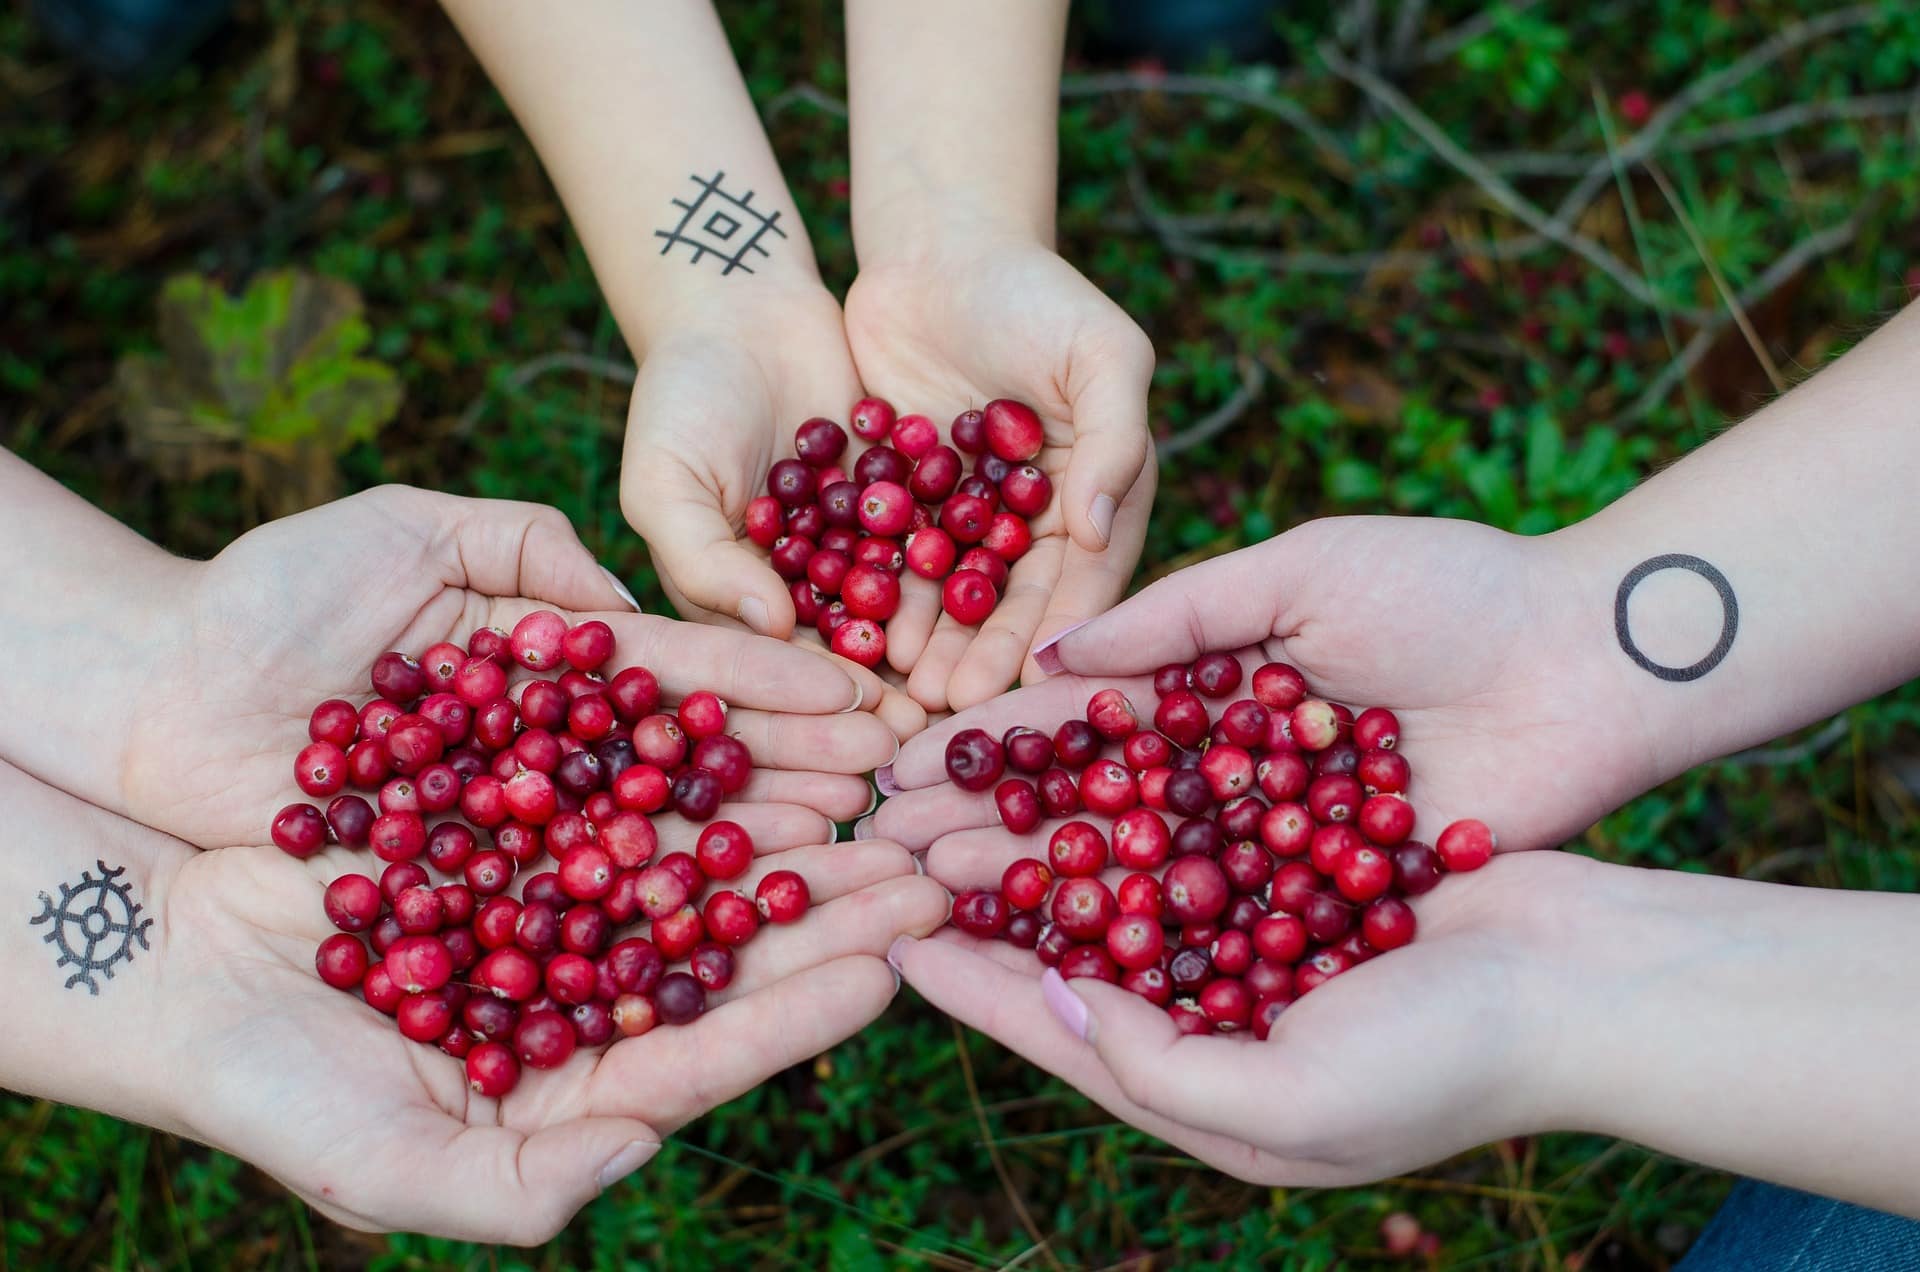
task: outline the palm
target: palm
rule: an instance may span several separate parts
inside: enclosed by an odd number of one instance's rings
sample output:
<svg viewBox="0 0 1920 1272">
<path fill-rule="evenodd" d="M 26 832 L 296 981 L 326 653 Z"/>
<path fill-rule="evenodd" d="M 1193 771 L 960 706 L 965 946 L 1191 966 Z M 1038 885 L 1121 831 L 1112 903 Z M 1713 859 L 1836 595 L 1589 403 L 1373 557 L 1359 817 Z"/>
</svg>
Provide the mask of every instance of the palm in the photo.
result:
<svg viewBox="0 0 1920 1272">
<path fill-rule="evenodd" d="M 366 1228 L 404 1227 L 523 1242 L 545 1239 L 591 1196 L 600 1166 L 632 1143 L 648 1144 L 785 1067 L 838 1042 L 876 1016 L 893 993 L 893 981 L 878 956 L 899 931 L 929 931 L 945 914 L 945 894 L 915 874 L 897 845 L 865 844 L 784 851 L 757 863 L 745 886 L 770 868 L 793 868 L 809 878 L 819 910 L 800 924 L 766 930 L 742 955 L 740 976 L 699 1022 L 618 1041 L 600 1054 L 581 1052 L 557 1071 L 529 1076 L 502 1102 L 471 1094 L 460 1061 L 405 1039 L 357 997 L 327 988 L 313 974 L 313 949 L 331 932 L 320 901 L 325 882 L 368 863 L 338 846 L 299 862 L 270 847 L 239 847 L 185 858 L 167 891 L 169 984 L 182 987 L 168 1014 L 191 1030 L 188 1051 L 220 1059 L 220 1099 L 195 1099 L 184 1113 L 192 1133 L 259 1163 L 337 1219 Z"/>
<path fill-rule="evenodd" d="M 1421 827 L 1432 833 L 1451 820 L 1472 815 L 1494 827 L 1504 848 L 1546 848 L 1576 833 L 1645 782 L 1642 774 L 1602 768 L 1596 739 L 1627 726 L 1611 718 L 1622 696 L 1595 680 L 1605 672 L 1567 673 L 1565 667 L 1607 667 L 1607 658 L 1573 655 L 1568 643 L 1589 638 L 1577 617 L 1543 611 L 1536 543 L 1464 522 L 1355 518 L 1310 523 L 1277 540 L 1197 567 L 1150 587 L 1083 635 L 1072 656 L 1073 670 L 959 716 L 909 743 L 894 765 L 893 778 L 907 794 L 882 806 L 877 827 L 917 849 L 934 845 L 965 859 L 1045 845 L 1044 834 L 1017 841 L 995 830 L 991 800 L 941 785 L 944 743 L 957 730 L 980 726 L 996 734 L 1017 723 L 1050 729 L 1081 714 L 1094 691 L 1117 684 L 1137 703 L 1154 702 L 1150 671 L 1158 661 L 1188 661 L 1205 648 L 1233 651 L 1248 672 L 1264 661 L 1287 661 L 1302 670 L 1313 692 L 1356 706 L 1388 705 L 1401 719 L 1401 746 L 1413 766 L 1412 797 Z"/>
<path fill-rule="evenodd" d="M 1563 899 L 1579 895 L 1592 863 L 1556 854 L 1502 858 L 1478 874 L 1453 878 L 1415 903 L 1422 930 L 1417 942 L 1345 973 L 1288 1006 L 1265 1044 L 1241 1038 L 1179 1037 L 1162 1010 L 1118 988 L 1084 980 L 1070 983 L 1099 1015 L 1094 1047 L 1072 1036 L 1043 1005 L 1039 962 L 1031 952 L 947 933 L 903 951 L 904 975 L 932 1003 L 1068 1081 L 1117 1116 L 1238 1177 L 1286 1186 L 1347 1185 L 1422 1166 L 1476 1144 L 1529 1129 L 1539 1112 L 1524 1094 L 1540 1087 L 1551 1056 L 1551 1018 L 1558 995 L 1549 958 Z"/>
<path fill-rule="evenodd" d="M 1045 426 L 1045 445 L 1035 463 L 1053 479 L 1056 499 L 1033 523 L 1034 546 L 1012 569 L 1002 606 L 977 634 L 941 614 L 937 586 L 911 578 L 901 613 L 888 630 L 892 665 L 910 674 L 910 694 L 930 709 L 971 706 L 1002 690 L 1016 678 L 1035 638 L 1098 613 L 1118 597 L 1137 557 L 1154 483 L 1151 467 L 1132 481 L 1145 451 L 1144 412 L 1151 353 L 1140 333 L 1114 305 L 1053 252 L 1028 245 L 978 253 L 972 258 L 864 270 L 847 295 L 846 335 L 862 380 L 871 392 L 941 422 L 996 397 L 1016 397 L 1035 407 Z M 1129 492 L 1112 529 L 1113 552 L 1091 552 L 1070 538 L 1070 516 L 1085 526 L 1088 506 L 1097 493 L 1096 466 L 1124 465 L 1130 457 Z"/>
</svg>

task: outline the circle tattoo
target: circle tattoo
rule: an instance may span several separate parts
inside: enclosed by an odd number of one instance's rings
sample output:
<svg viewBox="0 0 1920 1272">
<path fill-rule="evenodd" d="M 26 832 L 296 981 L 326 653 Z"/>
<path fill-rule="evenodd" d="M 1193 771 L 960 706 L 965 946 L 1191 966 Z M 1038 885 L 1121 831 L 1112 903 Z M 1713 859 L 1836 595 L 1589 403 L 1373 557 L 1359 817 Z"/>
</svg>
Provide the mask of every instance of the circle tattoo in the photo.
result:
<svg viewBox="0 0 1920 1272">
<path fill-rule="evenodd" d="M 61 884 L 58 903 L 47 892 L 38 894 L 43 912 L 29 920 L 32 925 L 49 924 L 43 940 L 58 950 L 58 967 L 78 969 L 66 980 L 66 988 L 84 986 L 93 996 L 100 994 L 96 971 L 111 981 L 116 964 L 132 961 L 135 943 L 147 950 L 150 919 L 141 918 L 143 907 L 134 900 L 131 885 L 119 881 L 126 868 L 111 868 L 97 860 L 100 877 L 84 871 L 77 884 Z"/>
<path fill-rule="evenodd" d="M 1660 679 L 1671 682 L 1689 682 L 1705 676 L 1722 662 L 1730 650 L 1738 630 L 1739 613 L 1737 599 L 1729 581 L 1720 570 L 1700 557 L 1684 554 L 1665 554 L 1643 561 L 1627 573 L 1618 590 L 1615 605 L 1616 634 L 1622 649 L 1640 667 Z M 1634 590 L 1646 577 L 1670 569 L 1683 569 L 1697 574 L 1714 587 L 1723 606 L 1723 625 L 1718 641 L 1704 657 L 1689 666 L 1675 667 L 1655 662 L 1638 647 L 1631 633 L 1629 619 L 1629 601 Z"/>
</svg>

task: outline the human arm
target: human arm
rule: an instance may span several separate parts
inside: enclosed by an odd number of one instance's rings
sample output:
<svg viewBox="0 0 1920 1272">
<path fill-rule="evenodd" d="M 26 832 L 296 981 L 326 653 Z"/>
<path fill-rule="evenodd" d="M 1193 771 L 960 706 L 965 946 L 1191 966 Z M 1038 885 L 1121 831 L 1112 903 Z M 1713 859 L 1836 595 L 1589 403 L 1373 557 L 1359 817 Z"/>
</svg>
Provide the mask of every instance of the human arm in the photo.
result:
<svg viewBox="0 0 1920 1272">
<path fill-rule="evenodd" d="M 999 396 L 1032 404 L 1045 424 L 1046 444 L 1036 462 L 1054 479 L 1055 499 L 1035 524 L 1035 547 L 1016 565 L 999 609 L 977 632 L 941 615 L 938 588 L 907 577 L 901 611 L 889 628 L 889 658 L 909 675 L 908 692 L 929 709 L 970 706 L 1039 671 L 1026 657 L 1035 641 L 1101 611 L 1122 593 L 1139 555 L 1156 476 L 1149 454 L 1145 402 L 1153 365 L 1151 343 L 1126 315 L 1053 251 L 1059 77 L 1067 4 L 999 0 L 986 4 L 854 0 L 847 6 L 855 242 L 861 268 L 847 301 L 847 334 L 862 379 L 870 391 L 941 423 Z"/>
</svg>

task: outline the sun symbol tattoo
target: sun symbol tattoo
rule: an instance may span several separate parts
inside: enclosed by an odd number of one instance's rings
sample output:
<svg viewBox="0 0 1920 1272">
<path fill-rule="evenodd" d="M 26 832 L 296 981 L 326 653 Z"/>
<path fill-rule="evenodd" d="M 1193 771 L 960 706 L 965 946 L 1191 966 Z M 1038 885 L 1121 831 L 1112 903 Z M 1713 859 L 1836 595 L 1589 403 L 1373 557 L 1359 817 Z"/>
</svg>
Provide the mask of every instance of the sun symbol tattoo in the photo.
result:
<svg viewBox="0 0 1920 1272">
<path fill-rule="evenodd" d="M 61 884 L 58 904 L 47 892 L 38 894 L 43 912 L 30 920 L 31 925 L 52 924 L 43 939 L 59 951 L 57 966 L 78 968 L 66 981 L 66 989 L 84 985 L 95 997 L 100 993 L 96 971 L 111 981 L 116 964 L 132 962 L 135 940 L 143 950 L 150 949 L 147 934 L 152 920 L 140 918 L 143 906 L 133 900 L 131 885 L 117 881 L 126 868 L 110 868 L 97 859 L 100 878 L 84 871 L 77 884 Z"/>
</svg>

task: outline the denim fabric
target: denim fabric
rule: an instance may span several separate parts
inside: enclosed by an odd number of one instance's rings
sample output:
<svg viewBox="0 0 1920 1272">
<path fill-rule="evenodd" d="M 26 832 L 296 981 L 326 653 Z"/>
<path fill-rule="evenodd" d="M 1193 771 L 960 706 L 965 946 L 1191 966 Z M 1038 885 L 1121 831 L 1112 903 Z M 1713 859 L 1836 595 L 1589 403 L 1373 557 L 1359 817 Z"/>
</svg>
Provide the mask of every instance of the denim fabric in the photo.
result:
<svg viewBox="0 0 1920 1272">
<path fill-rule="evenodd" d="M 1920 1222 L 1764 1183 L 1746 1181 L 1738 1185 L 1676 1272 L 1877 1272 L 1882 1269 L 1920 1269 Z"/>
</svg>

